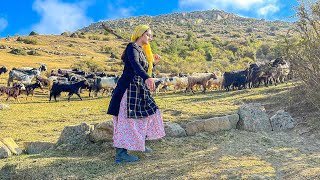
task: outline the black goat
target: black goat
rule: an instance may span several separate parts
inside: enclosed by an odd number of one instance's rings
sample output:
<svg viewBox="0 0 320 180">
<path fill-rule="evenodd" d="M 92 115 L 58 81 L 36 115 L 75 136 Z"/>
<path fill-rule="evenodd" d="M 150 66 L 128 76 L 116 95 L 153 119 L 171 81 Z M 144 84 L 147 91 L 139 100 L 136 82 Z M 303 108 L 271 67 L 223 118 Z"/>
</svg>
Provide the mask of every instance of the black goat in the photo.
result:
<svg viewBox="0 0 320 180">
<path fill-rule="evenodd" d="M 2 66 L 0 69 L 0 76 L 2 73 L 6 73 L 8 70 L 6 66 Z"/>
<path fill-rule="evenodd" d="M 81 101 L 82 99 L 80 95 L 80 92 L 81 88 L 85 88 L 89 85 L 88 84 L 87 80 L 81 80 L 83 81 L 73 83 L 75 82 L 59 83 L 54 83 L 51 90 L 50 91 L 50 96 L 49 100 L 50 102 L 53 95 L 56 102 L 56 97 L 61 95 L 61 92 L 68 92 L 68 101 L 70 101 L 70 97 L 74 94 L 78 95 Z"/>
<path fill-rule="evenodd" d="M 237 71 L 225 72 L 223 76 L 223 87 L 228 91 L 230 90 L 230 86 L 232 86 L 233 91 L 234 90 L 236 86 L 237 88 L 238 86 L 238 90 L 243 89 L 241 88 L 246 88 L 247 79 L 248 74 L 248 70 Z"/>
<path fill-rule="evenodd" d="M 31 95 L 31 99 L 33 100 L 34 90 L 37 88 L 41 88 L 39 89 L 43 90 L 43 86 L 41 82 L 40 81 L 36 81 L 36 83 L 28 85 L 25 85 L 25 94 L 27 95 L 26 99 L 27 101 L 28 96 Z"/>
</svg>

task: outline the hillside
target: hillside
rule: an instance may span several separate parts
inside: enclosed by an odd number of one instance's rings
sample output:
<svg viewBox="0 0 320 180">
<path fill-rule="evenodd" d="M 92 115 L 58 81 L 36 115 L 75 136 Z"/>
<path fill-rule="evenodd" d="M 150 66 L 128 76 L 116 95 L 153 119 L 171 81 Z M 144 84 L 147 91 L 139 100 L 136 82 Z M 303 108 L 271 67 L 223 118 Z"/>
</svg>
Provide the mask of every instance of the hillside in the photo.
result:
<svg viewBox="0 0 320 180">
<path fill-rule="evenodd" d="M 155 40 L 151 43 L 154 52 L 159 54 L 163 57 L 161 62 L 155 72 L 186 72 L 184 73 L 212 71 L 218 69 L 223 71 L 243 69 L 250 63 L 256 61 L 271 60 L 281 55 L 281 36 L 285 34 L 292 23 L 279 21 L 268 21 L 241 17 L 221 11 L 215 10 L 210 11 L 203 11 L 183 13 L 178 13 L 156 16 L 141 16 L 103 22 L 109 27 L 122 36 L 129 38 L 132 31 L 137 24 L 145 23 L 149 23 L 154 31 Z M 12 61 L 17 66 L 37 66 L 37 63 L 46 63 L 49 69 L 62 68 L 68 68 L 73 65 L 86 64 L 82 62 L 91 62 L 101 70 L 109 72 L 118 73 L 121 69 L 121 60 L 119 59 L 124 49 L 127 42 L 119 39 L 105 31 L 101 27 L 101 22 L 97 22 L 74 33 L 65 32 L 60 35 L 39 35 L 20 37 L 17 35 L 10 37 L 0 39 L 0 60 L 1 64 L 10 68 L 14 67 Z M 15 48 L 22 48 L 25 52 L 33 55 L 12 54 L 8 52 Z"/>
<path fill-rule="evenodd" d="M 300 99 L 299 82 L 293 81 L 275 86 L 229 91 L 230 92 L 211 90 L 204 94 L 197 92 L 193 95 L 184 93 L 162 92 L 154 97 L 161 111 L 165 122 L 174 122 L 184 127 L 190 122 L 237 113 L 240 106 L 250 103 L 262 103 L 269 118 L 281 109 L 291 114 L 295 121 L 295 128 L 284 131 L 252 132 L 236 129 L 212 133 L 200 132 L 195 135 L 177 138 L 167 137 L 159 141 L 146 143 L 155 151 L 151 154 L 134 153 L 141 157 L 141 161 L 134 164 L 114 164 L 114 149 L 111 142 L 71 145 L 65 144 L 40 154 L 24 154 L 0 160 L 0 179 L 204 179 L 320 179 L 320 141 L 318 113 L 314 106 L 305 103 L 304 98 Z M 219 69 L 223 71 L 243 69 L 250 63 L 258 61 L 267 61 L 281 55 L 282 37 L 292 24 L 288 22 L 259 20 L 241 17 L 218 10 L 184 13 L 176 13 L 152 17 L 148 16 L 135 17 L 103 22 L 119 34 L 128 38 L 136 24 L 149 23 L 156 34 L 152 46 L 154 51 L 163 57 L 155 72 L 201 72 Z M 104 71 L 108 73 L 121 74 L 122 64 L 119 58 L 127 43 L 101 29 L 101 22 L 96 22 L 75 32 L 65 32 L 60 35 L 45 35 L 13 36 L 0 39 L 0 66 L 7 66 L 9 70 L 14 67 L 38 67 L 41 62 L 48 65 L 47 76 L 52 69 L 78 67 L 88 71 Z M 105 113 L 110 100 L 110 96 L 89 97 L 86 91 L 81 94 L 83 102 L 74 95 L 69 103 L 63 93 L 58 102 L 49 102 L 48 92 L 36 89 L 34 100 L 27 99 L 25 95 L 20 96 L 20 103 L 13 100 L 5 101 L 6 96 L 0 96 L 0 104 L 7 104 L 9 108 L 0 111 L 0 138 L 11 136 L 21 148 L 25 142 L 41 141 L 55 143 L 65 126 L 76 125 L 84 122 L 91 125 L 109 121 L 112 117 Z M 6 85 L 8 73 L 0 75 L 0 85 Z"/>
<path fill-rule="evenodd" d="M 246 18 L 222 11 L 218 10 L 210 10 L 206 11 L 197 11 L 193 12 L 177 13 L 155 16 L 141 16 L 109 21 L 103 21 L 107 26 L 122 33 L 126 36 L 129 37 L 132 30 L 137 24 L 150 24 L 151 28 L 154 30 L 157 37 L 162 33 L 169 35 L 176 35 L 174 36 L 169 36 L 172 38 L 176 37 L 181 38 L 186 37 L 186 32 L 191 31 L 197 34 L 197 38 L 211 41 L 210 36 L 218 36 L 222 39 L 229 39 L 231 35 L 235 35 L 231 33 L 238 33 L 242 35 L 239 39 L 254 35 L 258 38 L 269 38 L 278 35 L 283 35 L 290 26 L 291 22 L 275 21 L 269 21 L 262 19 L 258 19 Z M 90 26 L 78 30 L 81 32 L 93 32 L 101 29 L 101 22 L 90 24 Z"/>
</svg>

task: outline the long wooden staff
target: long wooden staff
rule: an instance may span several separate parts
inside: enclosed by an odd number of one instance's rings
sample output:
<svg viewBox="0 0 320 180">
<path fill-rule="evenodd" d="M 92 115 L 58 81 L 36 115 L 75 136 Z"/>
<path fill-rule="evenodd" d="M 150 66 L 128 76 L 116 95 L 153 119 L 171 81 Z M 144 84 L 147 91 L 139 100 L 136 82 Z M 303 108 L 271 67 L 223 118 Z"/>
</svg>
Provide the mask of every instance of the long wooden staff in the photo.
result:
<svg viewBox="0 0 320 180">
<path fill-rule="evenodd" d="M 117 38 L 130 42 L 130 40 L 116 33 L 115 31 L 108 27 L 103 23 L 102 24 L 102 28 L 108 32 L 116 36 Z M 161 57 L 161 61 L 165 61 L 164 62 L 169 64 L 172 65 L 172 63 L 167 61 L 162 58 Z"/>
<path fill-rule="evenodd" d="M 126 41 L 130 41 L 130 40 L 118 34 L 113 30 L 110 28 L 106 27 L 106 26 L 103 22 L 102 25 L 103 29 L 110 33 L 114 35 L 118 38 Z"/>
</svg>

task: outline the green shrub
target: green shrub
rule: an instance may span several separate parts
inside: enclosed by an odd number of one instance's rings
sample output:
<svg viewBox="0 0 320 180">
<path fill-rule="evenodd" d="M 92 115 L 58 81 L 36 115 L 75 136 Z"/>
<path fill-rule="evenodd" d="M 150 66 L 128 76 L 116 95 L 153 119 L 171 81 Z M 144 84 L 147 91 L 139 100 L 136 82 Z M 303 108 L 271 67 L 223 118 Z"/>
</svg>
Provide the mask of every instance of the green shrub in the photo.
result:
<svg viewBox="0 0 320 180">
<path fill-rule="evenodd" d="M 17 40 L 17 41 L 22 42 L 26 44 L 31 44 L 36 45 L 37 44 L 37 40 L 35 39 L 18 37 Z"/>
<path fill-rule="evenodd" d="M 72 69 L 78 69 L 91 72 L 103 71 L 105 68 L 105 66 L 101 64 L 99 64 L 91 60 L 83 60 L 81 61 L 80 61 L 76 63 L 71 66 Z"/>
<path fill-rule="evenodd" d="M 95 35 L 94 35 L 87 37 L 91 40 L 100 40 L 100 37 Z"/>
<path fill-rule="evenodd" d="M 26 53 L 29 55 L 39 56 L 40 55 L 37 51 L 33 50 L 29 51 Z"/>
<path fill-rule="evenodd" d="M 68 32 L 64 32 L 62 33 L 61 34 L 61 35 L 66 37 L 70 37 L 70 33 Z"/>
<path fill-rule="evenodd" d="M 29 36 L 38 35 L 39 35 L 39 34 L 33 31 L 31 32 L 30 32 Z"/>
<path fill-rule="evenodd" d="M 105 47 L 101 47 L 101 51 L 105 53 L 111 54 L 113 49 L 111 48 L 113 47 L 106 46 Z"/>
<path fill-rule="evenodd" d="M 22 49 L 18 48 L 14 48 L 16 49 L 12 49 L 9 53 L 10 53 L 18 55 L 27 55 L 26 51 Z"/>
<path fill-rule="evenodd" d="M 70 36 L 70 37 L 75 38 L 79 38 L 79 37 L 77 33 L 72 33 Z"/>
</svg>

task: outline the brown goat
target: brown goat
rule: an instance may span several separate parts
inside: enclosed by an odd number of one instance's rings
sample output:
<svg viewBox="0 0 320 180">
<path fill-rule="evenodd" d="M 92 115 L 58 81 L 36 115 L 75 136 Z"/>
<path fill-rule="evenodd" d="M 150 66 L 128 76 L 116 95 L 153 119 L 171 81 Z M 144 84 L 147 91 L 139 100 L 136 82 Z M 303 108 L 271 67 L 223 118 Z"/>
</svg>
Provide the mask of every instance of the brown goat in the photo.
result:
<svg viewBox="0 0 320 180">
<path fill-rule="evenodd" d="M 186 94 L 188 90 L 191 90 L 193 94 L 195 94 L 193 90 L 193 86 L 197 84 L 202 86 L 203 87 L 203 91 L 201 92 L 205 93 L 206 89 L 206 87 L 208 80 L 212 78 L 212 79 L 216 79 L 217 78 L 215 74 L 216 73 L 212 73 L 210 74 L 205 76 L 197 77 L 191 77 L 193 76 L 188 77 L 188 85 L 185 92 Z"/>
<path fill-rule="evenodd" d="M 7 91 L 6 92 L 8 96 L 7 97 L 6 101 L 8 101 L 9 97 L 13 97 L 14 98 L 19 102 L 20 102 L 18 98 L 16 98 L 20 95 L 20 91 L 23 90 L 25 90 L 25 86 L 21 83 L 14 83 L 12 87 L 7 87 Z"/>
</svg>

